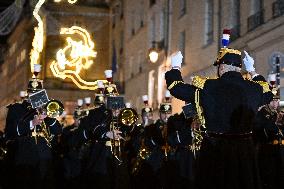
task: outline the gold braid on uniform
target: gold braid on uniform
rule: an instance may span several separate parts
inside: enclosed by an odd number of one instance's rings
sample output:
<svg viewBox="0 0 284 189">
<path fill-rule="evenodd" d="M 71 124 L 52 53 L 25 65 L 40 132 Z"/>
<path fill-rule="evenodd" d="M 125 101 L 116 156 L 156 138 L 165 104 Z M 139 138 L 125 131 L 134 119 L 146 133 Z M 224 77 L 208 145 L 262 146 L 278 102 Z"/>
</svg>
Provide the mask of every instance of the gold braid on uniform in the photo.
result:
<svg viewBox="0 0 284 189">
<path fill-rule="evenodd" d="M 221 48 L 218 55 L 216 62 L 219 62 L 225 55 L 226 54 L 228 53 L 233 54 L 241 55 L 241 52 L 235 49 L 225 48 Z"/>
<path fill-rule="evenodd" d="M 205 77 L 207 78 L 203 78 L 199 76 L 194 76 L 192 80 L 192 85 L 198 88 L 203 89 L 205 84 L 206 80 L 210 78 Z"/>
<path fill-rule="evenodd" d="M 265 93 L 271 91 L 269 88 L 269 84 L 267 82 L 263 81 L 255 81 L 251 80 L 254 82 L 260 85 L 263 89 L 263 93 Z"/>
<path fill-rule="evenodd" d="M 205 119 L 203 115 L 203 111 L 201 106 L 200 103 L 200 89 L 196 89 L 195 94 L 195 102 L 197 114 L 197 118 L 198 122 L 200 125 L 201 126 L 197 128 L 193 128 L 192 132 L 194 136 L 193 135 L 192 145 L 190 145 L 191 152 L 192 150 L 195 155 L 195 151 L 201 150 L 200 149 L 203 138 L 202 133 L 202 128 L 204 129 L 206 128 L 205 123 Z"/>
<path fill-rule="evenodd" d="M 167 88 L 170 90 L 175 86 L 180 83 L 185 83 L 182 81 L 175 81 L 173 82 L 172 82 L 170 86 Z"/>
</svg>

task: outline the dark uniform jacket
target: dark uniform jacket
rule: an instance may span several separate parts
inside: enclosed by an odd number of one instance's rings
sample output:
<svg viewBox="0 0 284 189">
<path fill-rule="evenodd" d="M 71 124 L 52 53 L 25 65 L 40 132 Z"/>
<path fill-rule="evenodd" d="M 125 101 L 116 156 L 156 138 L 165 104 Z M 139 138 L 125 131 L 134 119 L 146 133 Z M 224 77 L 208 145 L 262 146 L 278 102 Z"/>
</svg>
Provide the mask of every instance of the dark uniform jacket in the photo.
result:
<svg viewBox="0 0 284 189">
<path fill-rule="evenodd" d="M 183 83 L 180 71 L 173 69 L 165 74 L 168 88 L 173 96 L 181 100 L 193 103 L 203 108 L 203 114 L 205 119 L 206 133 L 203 139 L 199 155 L 197 160 L 196 177 L 196 187 L 199 189 L 211 188 L 212 189 L 228 188 L 235 189 L 256 189 L 260 188 L 257 165 L 255 158 L 255 148 L 253 144 L 251 132 L 252 132 L 255 116 L 259 107 L 270 102 L 273 96 L 269 89 L 269 87 L 262 76 L 256 76 L 253 81 L 245 80 L 240 73 L 231 71 L 225 73 L 218 79 L 200 79 L 193 80 L 193 85 Z"/>
<path fill-rule="evenodd" d="M 174 81 L 180 81 L 170 89 L 171 94 L 175 97 L 181 100 L 194 103 L 195 101 L 195 93 L 196 89 L 200 88 L 200 103 L 204 111 L 204 115 L 206 122 L 206 127 L 208 131 L 220 133 L 242 133 L 251 131 L 253 120 L 258 108 L 259 107 L 270 102 L 272 98 L 272 93 L 266 89 L 268 88 L 268 83 L 264 84 L 265 79 L 259 75 L 254 78 L 255 81 L 263 82 L 264 87 L 255 82 L 243 79 L 240 73 L 236 72 L 227 72 L 217 79 L 209 79 L 205 81 L 200 81 L 201 84 L 195 86 L 183 83 L 180 71 L 175 69 L 173 69 L 165 74 L 168 88 Z"/>
</svg>

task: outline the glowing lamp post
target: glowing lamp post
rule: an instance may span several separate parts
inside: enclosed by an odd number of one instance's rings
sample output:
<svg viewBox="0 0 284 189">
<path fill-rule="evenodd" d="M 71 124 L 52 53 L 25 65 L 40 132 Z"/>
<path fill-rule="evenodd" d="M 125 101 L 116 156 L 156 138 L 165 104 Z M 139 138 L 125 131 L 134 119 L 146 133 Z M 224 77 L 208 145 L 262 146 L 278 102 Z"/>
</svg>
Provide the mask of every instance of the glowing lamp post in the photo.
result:
<svg viewBox="0 0 284 189">
<path fill-rule="evenodd" d="M 154 49 L 151 49 L 149 53 L 149 59 L 151 63 L 156 63 L 159 57 L 159 56 L 158 52 Z"/>
</svg>

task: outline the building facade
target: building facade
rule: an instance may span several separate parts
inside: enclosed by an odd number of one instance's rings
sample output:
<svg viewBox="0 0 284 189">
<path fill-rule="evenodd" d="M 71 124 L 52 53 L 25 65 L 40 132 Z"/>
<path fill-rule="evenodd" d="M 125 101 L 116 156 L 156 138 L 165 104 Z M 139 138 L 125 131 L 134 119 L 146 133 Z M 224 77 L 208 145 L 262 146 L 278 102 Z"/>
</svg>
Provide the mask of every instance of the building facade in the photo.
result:
<svg viewBox="0 0 284 189">
<path fill-rule="evenodd" d="M 169 56 L 173 53 L 179 50 L 184 54 L 184 62 L 182 68 L 182 73 L 186 82 L 190 82 L 192 75 L 212 76 L 216 76 L 216 69 L 212 65 L 220 48 L 220 41 L 223 29 L 231 29 L 231 42 L 230 47 L 248 51 L 254 59 L 257 72 L 267 77 L 268 73 L 274 73 L 281 72 L 281 68 L 284 64 L 284 42 L 283 37 L 284 25 L 284 10 L 283 1 L 277 0 L 204 0 L 199 1 L 193 0 L 139 0 L 136 1 L 126 0 L 121 1 L 113 1 L 112 9 L 117 11 L 114 15 L 112 22 L 111 35 L 114 41 L 122 41 L 123 52 L 119 55 L 124 59 L 120 62 L 118 74 L 125 83 L 125 95 L 126 99 L 139 109 L 143 106 L 141 96 L 145 94 L 149 95 L 151 105 L 157 109 L 163 98 L 165 89 L 164 74 L 169 67 Z M 159 50 L 159 60 L 155 63 L 150 63 L 148 56 L 149 49 L 153 47 Z M 173 98 L 174 112 L 180 112 L 183 102 Z M 117 33 L 122 30 L 123 36 L 119 35 L 112 35 L 113 33 Z M 280 69 L 276 67 L 277 61 L 280 65 Z M 278 85 L 280 85 L 280 78 L 278 78 Z M 120 24 L 119 28 L 115 27 Z M 122 13 L 123 17 L 119 17 Z"/>
</svg>

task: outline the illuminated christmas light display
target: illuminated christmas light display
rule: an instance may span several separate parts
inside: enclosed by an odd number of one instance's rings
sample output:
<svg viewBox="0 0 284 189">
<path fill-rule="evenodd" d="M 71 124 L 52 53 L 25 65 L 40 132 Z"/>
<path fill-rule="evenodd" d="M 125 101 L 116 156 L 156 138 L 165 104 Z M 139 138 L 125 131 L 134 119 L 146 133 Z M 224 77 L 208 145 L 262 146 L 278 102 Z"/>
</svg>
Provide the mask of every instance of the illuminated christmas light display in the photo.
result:
<svg viewBox="0 0 284 189">
<path fill-rule="evenodd" d="M 68 0 L 68 3 L 73 4 L 77 2 L 77 0 Z M 54 2 L 58 3 L 62 1 L 60 0 L 54 0 Z"/>
<path fill-rule="evenodd" d="M 45 2 L 45 0 L 39 0 L 37 3 L 33 12 L 33 15 L 38 22 L 38 26 L 34 28 L 35 32 L 35 33 L 32 44 L 33 47 L 30 54 L 30 65 L 32 74 L 34 72 L 33 67 L 34 69 L 34 64 L 39 64 L 40 53 L 42 52 L 43 48 L 43 41 L 44 35 L 43 22 L 41 18 L 38 13 L 39 13 L 39 10 L 41 7 Z"/>
<path fill-rule="evenodd" d="M 66 38 L 67 45 L 63 48 L 58 50 L 56 57 L 56 61 L 53 61 L 50 66 L 52 72 L 54 76 L 63 79 L 70 78 L 80 89 L 97 90 L 97 81 L 90 82 L 85 80 L 81 78 L 80 73 L 82 69 L 87 69 L 93 64 L 93 60 L 90 60 L 90 58 L 95 58 L 97 53 L 94 50 L 94 43 L 91 39 L 90 35 L 88 31 L 78 26 L 73 26 L 70 28 L 62 28 L 60 32 L 61 35 L 72 35 Z M 74 40 L 73 36 L 80 36 L 81 40 Z"/>
</svg>

